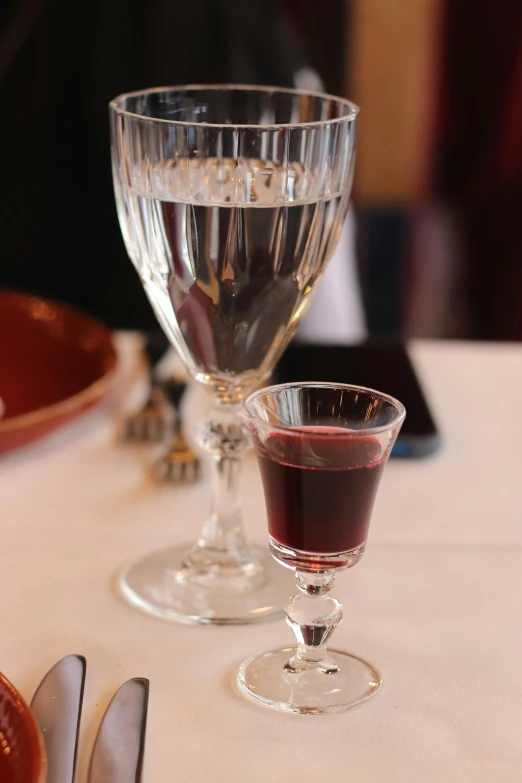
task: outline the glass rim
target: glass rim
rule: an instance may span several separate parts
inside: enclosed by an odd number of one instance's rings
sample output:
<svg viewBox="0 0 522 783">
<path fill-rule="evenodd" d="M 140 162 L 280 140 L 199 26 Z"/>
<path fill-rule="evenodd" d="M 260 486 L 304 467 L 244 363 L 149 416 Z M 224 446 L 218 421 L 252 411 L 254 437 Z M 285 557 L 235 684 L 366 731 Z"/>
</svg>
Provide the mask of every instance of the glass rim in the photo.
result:
<svg viewBox="0 0 522 783">
<path fill-rule="evenodd" d="M 237 130 L 246 129 L 257 130 L 274 129 L 311 128 L 332 125 L 354 121 L 358 116 L 360 109 L 356 104 L 345 98 L 319 91 L 272 86 L 235 84 L 190 84 L 158 87 L 122 93 L 117 96 L 109 102 L 109 108 L 118 115 L 132 118 L 142 121 L 184 127 L 194 127 Z M 122 108 L 119 104 L 128 98 L 148 95 L 162 92 L 177 91 L 181 92 L 190 90 L 194 91 L 227 90 L 231 91 L 238 90 L 257 92 L 269 92 L 308 96 L 335 101 L 343 105 L 345 111 L 342 116 L 326 120 L 319 120 L 308 122 L 286 123 L 268 123 L 264 124 L 246 123 L 245 124 L 196 122 L 158 118 L 148 116 Z"/>
<path fill-rule="evenodd" d="M 309 434 L 309 427 L 305 425 L 289 426 L 284 426 L 267 422 L 251 411 L 249 406 L 260 396 L 282 390 L 296 388 L 311 388 L 353 391 L 367 393 L 391 404 L 395 409 L 395 414 L 389 423 L 374 427 L 365 427 L 355 430 L 349 430 L 350 434 L 358 437 L 362 435 L 373 435 L 389 431 L 401 425 L 406 416 L 405 406 L 398 400 L 392 396 L 369 387 L 357 385 L 340 383 L 306 381 L 308 382 L 292 382 L 281 384 L 275 384 L 259 389 L 248 396 L 243 403 L 243 409 L 248 420 L 258 423 L 265 428 L 283 433 L 290 431 L 300 434 Z M 334 437 L 346 437 L 347 430 L 340 427 L 334 431 L 330 431 L 329 436 Z"/>
</svg>

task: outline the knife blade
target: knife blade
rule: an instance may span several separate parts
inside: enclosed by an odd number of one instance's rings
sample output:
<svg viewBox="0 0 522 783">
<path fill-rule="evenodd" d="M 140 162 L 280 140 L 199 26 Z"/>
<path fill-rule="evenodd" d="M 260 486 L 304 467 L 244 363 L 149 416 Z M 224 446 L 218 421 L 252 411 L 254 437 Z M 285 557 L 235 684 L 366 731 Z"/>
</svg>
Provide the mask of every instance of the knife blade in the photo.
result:
<svg viewBox="0 0 522 783">
<path fill-rule="evenodd" d="M 73 783 L 75 773 L 79 731 L 83 698 L 86 669 L 86 659 L 79 655 L 70 655 L 63 658 L 49 670 L 38 687 L 31 702 L 31 708 L 42 731 L 47 757 L 47 783 Z"/>
<path fill-rule="evenodd" d="M 142 678 L 134 678 L 123 684 L 113 697 L 104 715 L 94 744 L 89 767 L 88 783 L 140 783 L 141 778 L 148 704 L 149 690 L 149 680 Z"/>
</svg>

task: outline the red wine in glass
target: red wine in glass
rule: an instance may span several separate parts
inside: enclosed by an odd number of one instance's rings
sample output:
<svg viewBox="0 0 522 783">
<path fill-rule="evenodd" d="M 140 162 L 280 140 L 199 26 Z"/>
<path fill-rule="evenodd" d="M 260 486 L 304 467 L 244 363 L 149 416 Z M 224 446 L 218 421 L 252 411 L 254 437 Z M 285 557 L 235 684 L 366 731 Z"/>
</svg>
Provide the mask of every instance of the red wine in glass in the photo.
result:
<svg viewBox="0 0 522 783">
<path fill-rule="evenodd" d="M 351 431 L 328 427 L 303 427 L 283 434 L 273 433 L 264 441 L 263 448 L 258 450 L 258 458 L 265 492 L 270 537 L 288 549 L 318 554 L 346 552 L 358 548 L 365 543 L 374 502 L 386 460 L 381 445 L 377 439 Z"/>
<path fill-rule="evenodd" d="M 355 566 L 364 552 L 372 509 L 386 462 L 405 415 L 405 410 L 399 401 L 372 389 L 342 384 L 309 382 L 277 385 L 256 391 L 245 401 L 245 411 L 259 462 L 266 500 L 271 552 L 275 559 L 295 572 L 297 593 L 287 602 L 286 619 L 295 636 L 296 644 L 262 652 L 244 661 L 238 672 L 239 687 L 253 700 L 280 710 L 308 714 L 338 711 L 359 704 L 372 696 L 381 684 L 381 674 L 364 659 L 341 650 L 328 649 L 329 640 L 342 619 L 342 605 L 330 594 L 339 571 Z"/>
</svg>

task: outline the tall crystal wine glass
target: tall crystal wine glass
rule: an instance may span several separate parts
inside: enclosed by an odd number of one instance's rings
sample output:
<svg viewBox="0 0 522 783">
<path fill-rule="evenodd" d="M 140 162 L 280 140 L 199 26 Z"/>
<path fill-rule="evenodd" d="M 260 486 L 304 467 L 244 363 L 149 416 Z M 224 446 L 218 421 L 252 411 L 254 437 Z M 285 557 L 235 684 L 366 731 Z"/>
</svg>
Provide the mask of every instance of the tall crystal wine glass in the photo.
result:
<svg viewBox="0 0 522 783">
<path fill-rule="evenodd" d="M 239 685 L 250 698 L 277 709 L 300 713 L 320 713 L 342 710 L 368 699 L 379 687 L 381 679 L 376 669 L 359 657 L 337 650 L 327 650 L 327 643 L 342 617 L 342 605 L 329 594 L 338 572 L 356 564 L 364 553 L 372 509 L 384 468 L 405 415 L 405 410 L 401 403 L 385 394 L 361 387 L 320 383 L 296 383 L 270 387 L 250 395 L 245 404 L 248 424 L 252 434 L 263 481 L 268 517 L 270 550 L 276 560 L 295 571 L 298 593 L 287 603 L 286 618 L 296 637 L 297 645 L 262 653 L 244 662 L 239 670 Z"/>
<path fill-rule="evenodd" d="M 213 496 L 210 514 L 192 548 L 176 546 L 144 557 L 126 570 L 119 583 L 128 599 L 147 612 L 177 621 L 212 623 L 252 622 L 269 618 L 282 610 L 282 597 L 270 560 L 249 546 L 243 528 L 238 496 L 242 455 L 249 446 L 248 432 L 241 414 L 242 399 L 267 378 L 293 334 L 315 286 L 336 245 L 348 207 L 353 171 L 357 107 L 344 99 L 301 91 L 237 86 L 192 86 L 150 90 L 118 96 L 110 105 L 113 175 L 119 220 L 127 251 L 139 274 L 158 319 L 194 379 L 211 390 L 213 411 L 201 427 L 198 441 L 213 457 Z"/>
</svg>

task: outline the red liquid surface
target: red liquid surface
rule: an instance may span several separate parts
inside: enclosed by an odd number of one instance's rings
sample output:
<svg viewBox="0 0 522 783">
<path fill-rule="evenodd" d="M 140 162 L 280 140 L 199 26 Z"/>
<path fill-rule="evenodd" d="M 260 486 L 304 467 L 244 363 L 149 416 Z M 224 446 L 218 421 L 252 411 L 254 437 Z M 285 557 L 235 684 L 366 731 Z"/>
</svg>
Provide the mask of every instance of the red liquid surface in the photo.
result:
<svg viewBox="0 0 522 783">
<path fill-rule="evenodd" d="M 309 427 L 292 434 L 272 434 L 266 441 L 262 450 L 257 452 L 266 498 L 269 532 L 276 541 L 290 548 L 315 553 L 338 553 L 354 549 L 366 541 L 371 514 L 384 465 L 381 455 L 381 448 L 377 440 L 348 433 L 344 436 L 339 430 Z"/>
</svg>

